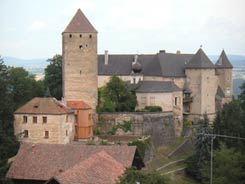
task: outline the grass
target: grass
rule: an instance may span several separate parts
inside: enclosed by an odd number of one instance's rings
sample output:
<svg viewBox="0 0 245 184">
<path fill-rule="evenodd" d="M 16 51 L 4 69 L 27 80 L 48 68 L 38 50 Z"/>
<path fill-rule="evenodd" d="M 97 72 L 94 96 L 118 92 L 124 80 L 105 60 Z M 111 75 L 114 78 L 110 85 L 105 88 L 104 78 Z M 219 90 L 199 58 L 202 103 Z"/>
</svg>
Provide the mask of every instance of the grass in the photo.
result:
<svg viewBox="0 0 245 184">
<path fill-rule="evenodd" d="M 168 159 L 168 154 L 172 152 L 174 150 L 187 139 L 183 137 L 178 137 L 173 144 L 172 144 L 168 146 L 163 146 L 157 149 L 156 152 L 156 153 L 153 159 L 150 163 L 147 164 L 146 169 L 150 171 L 151 171 L 155 170 L 163 165 L 172 161 L 179 160 L 179 159 L 183 159 L 187 158 L 190 154 L 191 153 L 187 153 L 177 157 L 169 158 Z"/>
<path fill-rule="evenodd" d="M 145 170 L 144 168 L 144 172 L 146 172 L 153 171 L 162 166 L 170 162 L 182 159 L 185 159 L 189 157 L 192 153 L 192 151 L 187 152 L 179 156 L 169 158 L 168 155 L 170 153 L 174 150 L 186 140 L 187 138 L 182 137 L 178 137 L 173 144 L 167 146 L 163 146 L 157 149 L 154 157 L 152 161 L 147 164 Z M 167 184 L 201 184 L 194 180 L 193 180 L 187 176 L 186 175 L 184 171 L 184 170 L 176 172 L 165 175 L 164 176 L 167 180 Z M 170 171 L 176 170 L 177 169 L 186 167 L 186 165 L 184 161 L 170 165 L 163 169 L 158 171 L 159 173 L 164 174 Z"/>
</svg>

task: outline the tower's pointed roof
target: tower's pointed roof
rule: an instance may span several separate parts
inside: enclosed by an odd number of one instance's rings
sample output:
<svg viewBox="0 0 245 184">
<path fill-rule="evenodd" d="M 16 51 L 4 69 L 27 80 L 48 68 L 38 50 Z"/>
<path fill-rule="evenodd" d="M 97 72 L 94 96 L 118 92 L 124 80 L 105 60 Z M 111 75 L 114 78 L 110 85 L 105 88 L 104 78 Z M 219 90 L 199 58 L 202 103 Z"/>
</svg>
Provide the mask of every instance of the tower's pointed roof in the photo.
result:
<svg viewBox="0 0 245 184">
<path fill-rule="evenodd" d="M 64 33 L 97 33 L 96 29 L 93 26 L 89 21 L 87 18 L 79 8 L 69 24 L 68 25 L 64 31 Z"/>
<path fill-rule="evenodd" d="M 208 57 L 201 48 L 197 51 L 197 52 L 191 59 L 187 64 L 186 67 L 188 69 L 197 69 L 204 68 L 202 69 L 209 68 L 214 68 L 214 64 L 212 63 Z"/>
<path fill-rule="evenodd" d="M 215 65 L 217 68 L 233 68 L 233 67 L 228 58 L 224 50 L 222 50 L 221 54 L 218 60 Z"/>
</svg>

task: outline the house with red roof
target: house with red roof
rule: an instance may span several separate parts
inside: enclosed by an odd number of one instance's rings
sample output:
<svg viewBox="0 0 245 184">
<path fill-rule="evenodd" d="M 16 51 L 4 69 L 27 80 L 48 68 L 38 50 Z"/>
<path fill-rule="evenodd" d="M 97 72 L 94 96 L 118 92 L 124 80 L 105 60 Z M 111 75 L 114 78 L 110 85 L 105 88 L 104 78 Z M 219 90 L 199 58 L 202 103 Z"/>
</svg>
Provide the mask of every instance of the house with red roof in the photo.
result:
<svg viewBox="0 0 245 184">
<path fill-rule="evenodd" d="M 15 134 L 21 142 L 41 143 L 62 144 L 66 144 L 71 142 L 75 139 L 88 139 L 93 137 L 93 127 L 92 108 L 82 101 L 68 101 L 66 104 L 59 101 L 54 98 L 48 97 L 50 98 L 34 98 L 22 106 L 14 112 L 14 126 Z"/>
<path fill-rule="evenodd" d="M 16 184 L 39 184 L 43 183 L 50 184 L 114 184 L 118 178 L 120 176 L 124 173 L 125 169 L 134 166 L 139 169 L 143 167 L 144 165 L 139 155 L 135 146 L 121 146 L 117 145 L 111 146 L 96 146 L 76 144 L 43 144 L 23 143 L 20 148 L 17 155 L 8 172 L 6 177 L 13 180 Z"/>
</svg>

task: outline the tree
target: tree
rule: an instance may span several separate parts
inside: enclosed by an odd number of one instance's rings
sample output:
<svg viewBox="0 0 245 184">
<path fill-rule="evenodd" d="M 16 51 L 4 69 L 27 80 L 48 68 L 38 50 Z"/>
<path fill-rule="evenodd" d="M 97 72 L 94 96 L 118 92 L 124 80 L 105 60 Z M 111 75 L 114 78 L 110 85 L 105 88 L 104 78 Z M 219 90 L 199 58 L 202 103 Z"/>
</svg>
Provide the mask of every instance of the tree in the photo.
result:
<svg viewBox="0 0 245 184">
<path fill-rule="evenodd" d="M 241 107 L 241 102 L 238 100 L 233 99 L 229 104 L 225 104 L 222 110 L 223 111 L 218 112 L 216 116 L 216 118 L 214 122 L 214 133 L 217 134 L 233 136 L 240 137 L 245 137 L 245 121 L 244 117 L 245 111 Z M 245 142 L 232 139 L 225 138 L 221 138 L 217 137 L 215 140 L 215 148 L 218 148 L 220 141 L 225 142 L 225 143 L 229 148 L 232 147 L 237 149 L 243 152 L 245 152 Z"/>
<path fill-rule="evenodd" d="M 225 144 L 221 143 L 220 148 L 214 151 L 213 164 L 213 183 L 218 184 L 238 184 L 245 183 L 245 156 L 243 155 L 239 152 L 232 148 L 228 148 Z M 210 168 L 208 164 L 206 164 L 202 171 L 203 178 L 205 183 L 209 183 L 210 179 Z"/>
<path fill-rule="evenodd" d="M 137 184 L 137 182 L 141 184 L 166 184 L 165 179 L 159 173 L 155 172 L 148 173 L 144 173 L 133 168 L 128 168 L 130 169 L 126 169 L 125 173 L 119 179 L 118 184 Z"/>
<path fill-rule="evenodd" d="M 186 169 L 186 173 L 194 178 L 199 181 L 202 181 L 202 172 L 201 172 L 206 163 L 207 160 L 210 160 L 210 145 L 211 141 L 210 136 L 205 135 L 208 134 L 212 133 L 212 129 L 210 127 L 208 123 L 209 121 L 206 115 L 205 115 L 203 120 L 201 120 L 197 123 L 200 124 L 200 127 L 198 128 L 196 141 L 194 154 L 187 159 L 186 161 L 187 165 Z"/>
<path fill-rule="evenodd" d="M 48 59 L 48 63 L 49 61 L 50 63 L 45 70 L 45 74 L 44 83 L 47 90 L 47 87 L 50 91 L 50 94 L 57 99 L 59 99 L 59 101 L 62 97 L 62 56 L 57 54 L 52 58 Z"/>
<path fill-rule="evenodd" d="M 42 97 L 44 94 L 44 87 L 42 81 L 36 81 L 34 75 L 30 75 L 24 68 L 18 67 L 10 67 L 8 73 L 9 71 L 9 80 L 10 88 L 12 95 L 14 103 L 14 110 L 28 101 L 35 97 Z"/>
<path fill-rule="evenodd" d="M 112 76 L 110 80 L 105 87 L 101 88 L 99 91 L 98 106 L 97 110 L 100 111 L 118 112 L 122 112 L 129 111 L 127 112 L 134 111 L 134 110 L 137 103 L 136 97 L 135 90 L 130 88 L 126 82 L 122 81 L 119 77 L 115 76 Z"/>
<path fill-rule="evenodd" d="M 238 94 L 238 98 L 240 102 L 243 109 L 244 111 L 245 109 L 245 83 L 244 81 L 240 88 L 241 90 L 241 92 L 239 96 Z"/>
<path fill-rule="evenodd" d="M 1 170 L 0 177 L 0 182 L 2 181 L 1 177 L 5 176 L 5 173 L 10 165 L 6 163 L 9 158 L 13 156 L 17 153 L 19 147 L 19 143 L 17 141 L 15 135 L 14 137 L 13 120 L 14 120 L 13 115 L 14 111 L 19 107 L 34 97 L 39 96 L 43 96 L 44 93 L 42 81 L 35 81 L 34 76 L 29 74 L 24 68 L 7 67 L 4 63 L 2 58 L 0 56 L 0 172 Z"/>
</svg>

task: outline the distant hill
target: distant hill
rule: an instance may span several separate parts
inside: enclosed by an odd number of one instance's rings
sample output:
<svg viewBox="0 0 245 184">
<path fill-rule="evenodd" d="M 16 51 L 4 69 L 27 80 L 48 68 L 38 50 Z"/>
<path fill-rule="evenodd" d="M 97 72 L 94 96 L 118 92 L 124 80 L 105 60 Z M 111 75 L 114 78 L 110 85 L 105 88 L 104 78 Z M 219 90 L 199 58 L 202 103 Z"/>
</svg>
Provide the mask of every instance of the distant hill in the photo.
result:
<svg viewBox="0 0 245 184">
<path fill-rule="evenodd" d="M 231 62 L 234 67 L 241 67 L 241 66 L 245 67 L 245 55 L 227 55 L 227 56 Z M 209 57 L 212 62 L 213 60 L 213 63 L 216 63 L 217 59 L 218 61 L 219 56 L 217 55 L 211 55 L 207 56 Z"/>
<path fill-rule="evenodd" d="M 240 87 L 241 86 L 244 81 L 245 83 L 245 80 L 243 79 L 233 79 L 233 94 L 236 99 L 237 97 L 240 93 L 241 92 Z"/>
<path fill-rule="evenodd" d="M 46 61 L 48 60 L 43 58 L 39 59 L 23 59 L 12 57 L 3 57 L 4 61 L 5 64 L 9 66 L 21 67 L 28 68 L 45 68 L 49 63 Z"/>
</svg>

